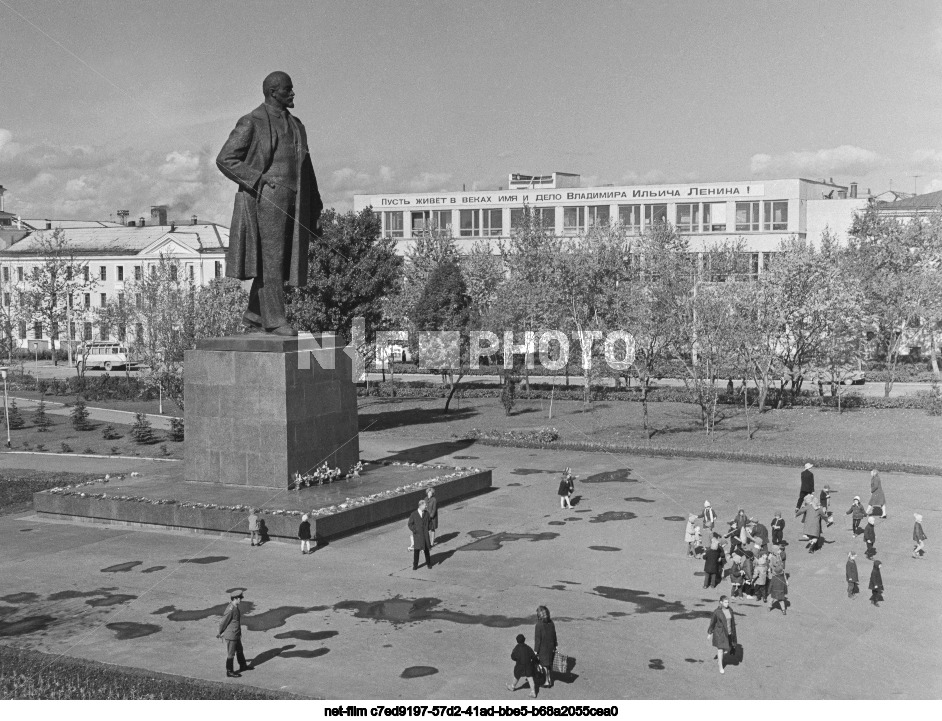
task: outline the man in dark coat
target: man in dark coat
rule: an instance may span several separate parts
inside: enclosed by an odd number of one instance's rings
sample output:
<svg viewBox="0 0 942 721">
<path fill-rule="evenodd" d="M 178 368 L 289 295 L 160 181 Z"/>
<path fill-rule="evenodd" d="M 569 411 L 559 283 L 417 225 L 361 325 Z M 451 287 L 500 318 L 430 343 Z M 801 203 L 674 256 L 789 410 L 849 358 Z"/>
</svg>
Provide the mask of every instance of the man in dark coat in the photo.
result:
<svg viewBox="0 0 942 721">
<path fill-rule="evenodd" d="M 800 509 L 804 503 L 805 496 L 810 493 L 814 493 L 814 476 L 811 470 L 814 466 L 810 463 L 806 463 L 800 476 L 801 484 L 801 488 L 798 500 L 796 504 L 796 510 Z"/>
<path fill-rule="evenodd" d="M 241 672 L 254 670 L 246 661 L 241 640 L 241 615 L 239 603 L 243 596 L 241 591 L 233 591 L 230 595 L 231 600 L 220 623 L 217 638 L 225 639 L 227 647 L 226 673 L 227 677 L 241 677 Z M 239 664 L 238 673 L 234 669 L 233 657 L 237 657 Z"/>
<path fill-rule="evenodd" d="M 297 331 L 289 325 L 285 314 L 283 285 L 302 286 L 307 283 L 309 241 L 311 235 L 317 233 L 320 213 L 323 207 L 311 161 L 304 126 L 287 111 L 294 106 L 293 83 L 285 72 L 274 72 L 263 81 L 264 103 L 240 119 L 216 159 L 219 170 L 239 186 L 235 201 L 227 255 L 226 275 L 242 280 L 252 279 L 248 307 L 243 316 L 244 325 L 253 330 L 265 330 L 281 336 L 297 336 Z"/>
<path fill-rule="evenodd" d="M 427 568 L 432 569 L 432 563 L 430 558 L 429 549 L 431 545 L 429 534 L 429 517 L 426 506 L 426 502 L 424 499 L 419 501 L 417 510 L 412 512 L 408 521 L 408 526 L 413 538 L 413 570 L 417 570 L 420 550 L 424 553 Z"/>
</svg>

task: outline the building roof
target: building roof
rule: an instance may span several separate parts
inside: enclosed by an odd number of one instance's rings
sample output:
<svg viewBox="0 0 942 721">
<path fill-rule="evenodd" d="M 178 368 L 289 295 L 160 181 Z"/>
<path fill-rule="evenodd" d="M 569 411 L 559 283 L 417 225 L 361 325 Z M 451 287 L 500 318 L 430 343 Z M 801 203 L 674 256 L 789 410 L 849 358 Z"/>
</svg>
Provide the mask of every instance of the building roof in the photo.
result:
<svg viewBox="0 0 942 721">
<path fill-rule="evenodd" d="M 942 191 L 935 191 L 937 192 L 928 193 L 900 199 L 890 202 L 880 202 L 878 206 L 881 211 L 904 211 L 927 210 L 934 209 L 942 205 Z"/>
<path fill-rule="evenodd" d="M 22 223 L 31 229 L 40 230 L 45 230 L 50 224 L 52 229 L 60 227 L 64 229 L 79 228 L 123 227 L 123 224 L 111 221 L 78 220 L 56 219 L 33 219 L 21 218 Z"/>
<path fill-rule="evenodd" d="M 77 255 L 137 255 L 162 239 L 173 239 L 197 252 L 223 250 L 228 247 L 229 231 L 225 226 L 209 223 L 195 225 L 130 227 L 126 226 L 79 228 L 66 229 L 66 237 Z M 45 231 L 35 231 L 0 252 L 2 256 L 38 256 L 37 238 Z"/>
</svg>

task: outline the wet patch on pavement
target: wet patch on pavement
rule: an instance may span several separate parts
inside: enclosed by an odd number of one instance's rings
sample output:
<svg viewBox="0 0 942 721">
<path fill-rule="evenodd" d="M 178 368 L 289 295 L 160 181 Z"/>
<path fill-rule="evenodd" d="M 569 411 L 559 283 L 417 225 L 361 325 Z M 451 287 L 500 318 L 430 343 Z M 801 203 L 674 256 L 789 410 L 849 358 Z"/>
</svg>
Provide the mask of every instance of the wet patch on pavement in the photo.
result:
<svg viewBox="0 0 942 721">
<path fill-rule="evenodd" d="M 623 550 L 620 548 L 602 545 L 594 545 L 589 547 L 589 549 L 597 551 L 606 551 L 611 552 Z"/>
<path fill-rule="evenodd" d="M 293 616 L 310 612 L 327 610 L 329 606 L 302 607 L 288 606 L 274 608 L 262 613 L 253 615 L 249 613 L 242 613 L 242 623 L 249 631 L 268 631 L 286 624 L 287 619 Z"/>
<path fill-rule="evenodd" d="M 608 483 L 612 482 L 633 483 L 639 482 L 638 480 L 630 477 L 631 469 L 626 468 L 595 474 L 579 481 L 582 483 Z"/>
<path fill-rule="evenodd" d="M 654 670 L 666 670 L 662 659 L 655 658 L 649 660 L 648 668 Z"/>
<path fill-rule="evenodd" d="M 615 611 L 611 611 L 606 614 L 613 617 L 623 617 L 629 615 L 625 612 Z"/>
<path fill-rule="evenodd" d="M 570 521 L 579 521 L 583 520 L 579 517 L 573 516 L 571 517 L 567 517 L 563 520 Z"/>
<path fill-rule="evenodd" d="M 635 604 L 637 613 L 683 613 L 687 610 L 682 603 L 665 601 L 649 594 L 648 592 L 631 589 L 603 586 L 597 586 L 593 589 L 595 594 L 610 599 Z"/>
<path fill-rule="evenodd" d="M 130 561 L 124 563 L 118 564 L 101 569 L 100 572 L 105 573 L 115 573 L 128 572 L 137 566 L 143 565 L 143 562 L 139 561 Z"/>
<path fill-rule="evenodd" d="M 152 613 L 152 615 L 162 615 L 167 614 L 168 620 L 176 622 L 183 622 L 203 620 L 215 616 L 223 616 L 229 603 L 222 603 L 205 609 L 187 610 L 178 609 L 173 605 L 163 607 Z M 240 602 L 240 608 L 244 614 L 250 611 L 255 606 L 250 602 Z"/>
<path fill-rule="evenodd" d="M 547 523 L 549 524 L 547 525 L 562 526 L 567 525 L 562 521 L 551 521 Z"/>
<path fill-rule="evenodd" d="M 652 499 L 648 499 L 640 497 L 626 497 L 624 500 L 628 502 L 649 503 L 653 503 L 656 502 Z"/>
<path fill-rule="evenodd" d="M 516 475 L 521 475 L 544 474 L 550 474 L 558 472 L 554 470 L 548 470 L 525 468 L 516 468 L 509 473 Z"/>
<path fill-rule="evenodd" d="M 159 565 L 157 566 L 150 567 L 141 571 L 143 573 L 149 573 L 156 572 L 162 570 L 163 570 L 167 567 Z"/>
<path fill-rule="evenodd" d="M 322 641 L 340 634 L 336 631 L 318 631 L 316 632 L 304 630 L 295 630 L 277 634 L 273 637 L 277 639 L 295 639 L 305 641 Z"/>
<path fill-rule="evenodd" d="M 19 532 L 30 532 L 34 530 L 33 528 L 24 528 L 19 530 L 21 531 Z"/>
<path fill-rule="evenodd" d="M 594 517 L 589 520 L 590 523 L 600 523 L 623 520 L 631 520 L 637 518 L 637 514 L 629 511 L 608 511 Z"/>
<path fill-rule="evenodd" d="M 492 531 L 482 530 L 473 530 L 468 532 L 470 536 L 476 539 L 492 535 L 493 533 Z"/>
<path fill-rule="evenodd" d="M 453 458 L 456 459 L 466 460 L 471 459 L 479 459 L 479 457 L 466 455 L 454 455 Z"/>
<path fill-rule="evenodd" d="M 0 600 L 13 604 L 34 603 L 40 600 L 40 596 L 38 594 L 30 592 L 21 592 L 0 597 Z"/>
<path fill-rule="evenodd" d="M 0 621 L 0 637 L 14 637 L 46 630 L 55 620 L 54 617 L 46 615 L 39 615 L 8 622 Z"/>
<path fill-rule="evenodd" d="M 333 606 L 334 610 L 348 610 L 354 612 L 354 617 L 397 625 L 430 620 L 441 620 L 466 625 L 479 625 L 492 628 L 509 628 L 532 625 L 532 617 L 508 617 L 500 615 L 477 615 L 435 608 L 441 603 L 441 599 L 426 597 L 411 599 L 396 596 L 390 599 L 370 602 L 362 601 L 343 601 Z"/>
<path fill-rule="evenodd" d="M 399 678 L 409 679 L 418 678 L 433 675 L 438 673 L 438 669 L 430 666 L 413 666 L 404 669 Z"/>
<path fill-rule="evenodd" d="M 558 582 L 561 583 L 572 585 L 581 585 L 581 582 L 579 582 L 564 580 L 557 579 Z"/>
<path fill-rule="evenodd" d="M 593 511 L 590 509 L 580 509 L 575 511 L 577 513 L 590 513 Z"/>
<path fill-rule="evenodd" d="M 0 617 L 11 615 L 15 613 L 19 610 L 17 606 L 0 606 Z"/>
<path fill-rule="evenodd" d="M 696 659 L 692 658 L 685 658 L 684 661 L 690 663 L 703 663 L 703 661 L 701 660 Z"/>
<path fill-rule="evenodd" d="M 512 486 L 522 486 L 522 484 L 521 483 L 511 482 L 513 483 L 509 483 L 505 484 L 509 487 Z"/>
<path fill-rule="evenodd" d="M 480 539 L 461 547 L 456 550 L 463 551 L 495 551 L 500 549 L 503 543 L 514 541 L 523 540 L 534 542 L 552 540 L 558 537 L 559 533 L 548 532 L 528 534 L 524 533 L 519 534 L 515 533 L 499 532 Z"/>
<path fill-rule="evenodd" d="M 116 622 L 106 624 L 106 628 L 114 631 L 116 640 L 125 640 L 139 638 L 154 634 L 159 632 L 163 629 L 159 625 L 130 622 Z"/>
<path fill-rule="evenodd" d="M 106 607 L 124 604 L 130 601 L 137 599 L 137 595 L 123 594 L 108 594 L 101 598 L 91 598 L 85 602 L 88 605 L 94 607 Z"/>
<path fill-rule="evenodd" d="M 682 516 L 678 516 L 674 515 L 675 516 L 667 516 L 663 517 L 664 520 L 669 521 L 678 522 L 687 520 L 688 519 Z"/>
<path fill-rule="evenodd" d="M 327 648 L 318 648 L 320 649 L 308 650 L 286 651 L 281 653 L 280 656 L 284 658 L 314 658 L 325 655 L 331 650 Z"/>
<path fill-rule="evenodd" d="M 179 563 L 183 564 L 187 563 L 205 565 L 220 562 L 227 560 L 230 557 L 222 556 L 208 556 L 196 558 L 180 559 Z"/>
</svg>

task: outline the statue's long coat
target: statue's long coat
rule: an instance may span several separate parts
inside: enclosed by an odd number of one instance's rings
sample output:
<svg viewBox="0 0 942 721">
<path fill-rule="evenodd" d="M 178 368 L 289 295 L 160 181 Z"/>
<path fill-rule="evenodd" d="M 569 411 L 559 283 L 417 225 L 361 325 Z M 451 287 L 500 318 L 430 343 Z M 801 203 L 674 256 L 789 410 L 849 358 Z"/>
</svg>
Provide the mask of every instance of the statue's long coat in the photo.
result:
<svg viewBox="0 0 942 721">
<path fill-rule="evenodd" d="M 258 188 L 260 179 L 270 166 L 273 158 L 276 135 L 264 103 L 250 113 L 240 118 L 217 157 L 216 162 L 221 172 L 239 185 L 235 200 L 228 247 L 226 275 L 242 280 L 261 276 L 261 255 L 257 216 Z M 304 286 L 307 282 L 309 244 L 323 206 L 309 152 L 305 127 L 295 116 L 289 115 L 299 147 L 298 160 L 299 164 L 294 229 L 285 280 L 291 286 Z"/>
</svg>

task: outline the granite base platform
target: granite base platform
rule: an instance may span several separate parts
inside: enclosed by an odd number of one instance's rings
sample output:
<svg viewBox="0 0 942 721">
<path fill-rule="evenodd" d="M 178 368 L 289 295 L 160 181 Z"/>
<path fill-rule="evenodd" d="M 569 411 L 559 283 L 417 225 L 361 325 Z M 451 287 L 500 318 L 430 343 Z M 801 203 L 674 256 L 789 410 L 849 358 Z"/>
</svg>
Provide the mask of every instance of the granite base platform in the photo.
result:
<svg viewBox="0 0 942 721">
<path fill-rule="evenodd" d="M 431 485 L 440 505 L 490 490 L 492 483 L 491 472 L 487 470 L 436 465 L 367 463 L 361 476 L 339 480 L 327 485 L 280 491 L 262 487 L 230 486 L 188 481 L 170 476 L 100 481 L 34 493 L 34 508 L 40 518 L 181 530 L 200 533 L 248 535 L 248 509 L 257 507 L 271 539 L 295 540 L 302 513 L 308 513 L 313 535 L 320 542 L 356 533 L 372 527 L 407 518 Z"/>
</svg>

